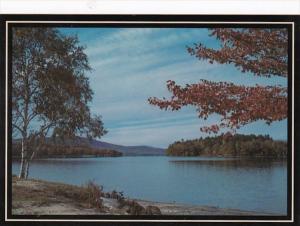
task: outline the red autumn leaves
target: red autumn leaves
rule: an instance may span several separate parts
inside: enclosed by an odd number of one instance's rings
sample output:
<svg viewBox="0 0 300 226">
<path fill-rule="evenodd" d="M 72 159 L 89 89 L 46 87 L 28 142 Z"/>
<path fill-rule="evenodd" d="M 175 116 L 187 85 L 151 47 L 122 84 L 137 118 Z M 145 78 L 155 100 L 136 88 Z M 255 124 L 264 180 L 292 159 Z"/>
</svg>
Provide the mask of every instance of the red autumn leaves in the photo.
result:
<svg viewBox="0 0 300 226">
<path fill-rule="evenodd" d="M 236 85 L 232 83 L 224 82 L 214 82 L 203 80 L 196 84 L 189 84 L 184 87 L 179 86 L 175 82 L 176 81 L 167 81 L 167 89 L 172 93 L 172 97 L 168 100 L 164 98 L 160 99 L 153 97 L 149 98 L 149 103 L 157 106 L 165 110 L 179 110 L 181 107 L 189 105 L 196 107 L 199 118 L 207 119 L 211 114 L 217 114 L 221 116 L 221 121 L 207 127 L 201 127 L 201 131 L 217 133 L 222 128 L 227 128 L 234 132 L 237 129 L 246 124 L 259 120 L 264 120 L 267 124 L 287 118 L 287 88 L 280 86 L 260 86 L 262 85 L 250 86 Z M 283 29 L 238 29 L 225 28 L 221 29 L 212 29 L 211 35 L 216 37 L 221 43 L 222 48 L 218 50 L 207 48 L 201 44 L 195 46 L 195 48 L 188 48 L 189 53 L 201 60 L 208 60 L 212 63 L 215 62 L 223 64 L 233 64 L 243 72 L 251 72 L 255 75 L 268 77 L 275 76 L 287 77 L 287 50 L 288 46 L 287 31 Z"/>
<path fill-rule="evenodd" d="M 278 76 L 287 77 L 288 44 L 288 37 L 286 29 L 260 29 L 256 28 L 248 29 L 241 29 L 219 28 L 217 29 L 212 29 L 211 36 L 215 36 L 220 42 L 221 48 L 217 50 L 205 47 L 201 43 L 192 48 L 188 48 L 188 52 L 200 60 L 207 60 L 211 63 L 215 62 L 223 64 L 226 63 L 234 65 L 243 72 L 251 72 L 255 75 L 269 77 L 273 75 Z"/>
</svg>

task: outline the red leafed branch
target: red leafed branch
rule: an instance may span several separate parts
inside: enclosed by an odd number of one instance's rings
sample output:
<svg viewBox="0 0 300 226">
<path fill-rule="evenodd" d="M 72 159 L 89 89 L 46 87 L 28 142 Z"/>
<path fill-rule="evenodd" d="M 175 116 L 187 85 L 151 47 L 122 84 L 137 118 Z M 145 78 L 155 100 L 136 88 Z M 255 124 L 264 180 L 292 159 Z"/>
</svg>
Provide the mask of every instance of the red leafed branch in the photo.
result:
<svg viewBox="0 0 300 226">
<path fill-rule="evenodd" d="M 239 29 L 220 28 L 212 30 L 211 36 L 215 36 L 220 42 L 221 48 L 216 50 L 214 49 L 208 48 L 201 44 L 196 44 L 194 48 L 189 47 L 187 52 L 201 60 L 207 60 L 211 63 L 215 62 L 223 64 L 227 63 L 229 64 L 233 64 L 243 72 L 251 72 L 256 75 L 270 77 L 271 75 L 287 77 L 288 45 L 288 37 L 286 29 L 260 29 L 256 28 L 248 29 Z"/>
<path fill-rule="evenodd" d="M 178 110 L 184 106 L 191 105 L 197 107 L 198 117 L 207 120 L 208 116 L 215 113 L 221 115 L 221 122 L 207 127 L 202 127 L 200 131 L 207 132 L 212 132 L 217 133 L 220 128 L 229 128 L 233 131 L 243 125 L 259 120 L 264 120 L 269 124 L 274 121 L 282 120 L 287 117 L 287 88 L 279 86 L 266 86 L 266 87 L 257 85 L 251 87 L 234 85 L 233 83 L 219 82 L 213 82 L 205 80 L 201 80 L 199 84 L 193 84 L 182 87 L 178 85 L 173 81 L 167 81 L 168 90 L 173 94 L 170 100 L 163 99 L 159 99 L 155 97 L 149 98 L 149 103 L 157 106 L 165 110 Z"/>
<path fill-rule="evenodd" d="M 213 125 L 206 127 L 202 127 L 200 131 L 217 133 L 222 128 L 228 128 L 234 131 L 242 126 L 258 120 L 264 120 L 267 124 L 287 118 L 287 88 L 280 86 L 264 86 L 258 85 L 250 87 L 224 82 L 212 82 L 205 80 L 200 80 L 199 84 L 189 84 L 184 87 L 179 86 L 173 81 L 167 81 L 167 88 L 173 94 L 170 99 L 152 97 L 148 100 L 150 104 L 155 105 L 165 110 L 178 110 L 187 105 L 195 106 L 197 110 L 199 118 L 207 119 L 210 114 L 217 114 L 221 116 L 221 121 Z M 211 35 L 220 41 L 220 48 L 215 49 L 209 48 L 201 44 L 195 44 L 194 48 L 188 47 L 188 52 L 200 60 L 207 60 L 211 63 L 230 64 L 234 65 L 243 72 L 249 72 L 257 76 L 262 76 L 269 77 L 274 76 L 287 77 L 288 73 L 288 35 L 286 29 L 236 28 L 216 28 L 211 30 Z"/>
</svg>

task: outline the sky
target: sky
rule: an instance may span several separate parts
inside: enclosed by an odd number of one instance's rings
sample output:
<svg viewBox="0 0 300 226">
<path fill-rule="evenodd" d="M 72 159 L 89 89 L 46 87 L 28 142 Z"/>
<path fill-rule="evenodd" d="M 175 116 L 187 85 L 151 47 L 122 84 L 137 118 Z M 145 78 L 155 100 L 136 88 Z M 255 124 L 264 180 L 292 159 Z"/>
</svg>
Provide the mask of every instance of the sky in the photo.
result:
<svg viewBox="0 0 300 226">
<path fill-rule="evenodd" d="M 116 144 L 127 145 L 146 145 L 165 148 L 170 144 L 180 139 L 193 139 L 208 136 L 208 134 L 200 132 L 200 127 L 213 124 L 221 118 L 217 115 L 210 116 L 207 120 L 198 119 L 195 107 L 186 107 L 178 111 L 164 111 L 155 106 L 150 105 L 147 100 L 150 97 L 171 97 L 165 85 L 167 80 L 173 80 L 180 85 L 196 83 L 201 79 L 232 82 L 236 84 L 251 85 L 259 84 L 270 85 L 280 84 L 287 87 L 287 78 L 274 77 L 266 78 L 254 76 L 250 73 L 242 73 L 232 65 L 211 64 L 206 61 L 201 61 L 189 55 L 186 48 L 200 42 L 209 47 L 218 48 L 220 43 L 213 37 L 209 36 L 209 30 L 202 28 L 59 28 L 61 32 L 67 35 L 77 35 L 81 45 L 86 47 L 85 52 L 88 56 L 92 71 L 85 74 L 89 77 L 91 87 L 94 92 L 93 100 L 90 104 L 92 113 L 101 115 L 104 125 L 109 132 L 100 140 Z M 261 121 L 249 124 L 236 131 L 245 134 L 268 134 L 275 139 L 287 140 L 287 120 L 278 122 L 274 122 L 270 126 Z"/>
</svg>

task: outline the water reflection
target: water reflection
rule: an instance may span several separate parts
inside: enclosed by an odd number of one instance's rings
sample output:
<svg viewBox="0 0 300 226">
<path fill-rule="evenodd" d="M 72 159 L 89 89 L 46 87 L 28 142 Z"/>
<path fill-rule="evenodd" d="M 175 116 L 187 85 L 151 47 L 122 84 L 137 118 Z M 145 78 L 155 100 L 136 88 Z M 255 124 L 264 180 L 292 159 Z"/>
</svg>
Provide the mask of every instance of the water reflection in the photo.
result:
<svg viewBox="0 0 300 226">
<path fill-rule="evenodd" d="M 210 160 L 212 159 L 207 160 L 203 159 L 195 160 L 193 159 L 189 160 L 185 160 L 179 159 L 181 160 L 169 160 L 170 163 L 180 167 L 180 166 L 197 167 L 201 168 L 203 167 L 222 168 L 238 170 L 239 169 L 270 169 L 274 167 L 286 167 L 286 161 L 284 160 L 262 159 L 227 159 Z"/>
</svg>

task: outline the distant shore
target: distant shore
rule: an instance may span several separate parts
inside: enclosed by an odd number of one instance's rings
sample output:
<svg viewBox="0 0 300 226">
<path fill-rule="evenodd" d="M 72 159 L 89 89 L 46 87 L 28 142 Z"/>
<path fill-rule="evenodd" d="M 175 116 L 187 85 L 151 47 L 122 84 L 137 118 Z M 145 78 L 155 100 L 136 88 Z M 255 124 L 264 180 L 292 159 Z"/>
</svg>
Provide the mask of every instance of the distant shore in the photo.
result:
<svg viewBox="0 0 300 226">
<path fill-rule="evenodd" d="M 12 184 L 12 214 L 15 215 L 131 215 L 125 204 L 121 208 L 119 201 L 113 197 L 102 197 L 102 208 L 100 209 L 87 204 L 84 199 L 80 199 L 83 193 L 83 187 L 59 183 L 31 179 L 25 180 L 21 180 L 16 177 L 13 177 Z M 243 215 L 252 216 L 257 215 L 272 215 L 272 214 L 234 209 L 213 207 L 211 206 L 202 206 L 183 204 L 159 202 L 134 199 L 131 199 L 130 202 L 135 205 L 135 208 L 140 206 L 144 209 L 159 209 L 161 215 Z M 148 214 L 144 212 L 140 215 Z M 154 211 L 153 215 L 156 215 Z"/>
<path fill-rule="evenodd" d="M 74 158 L 99 158 L 116 157 L 125 157 L 121 155 L 119 156 L 109 156 L 93 155 L 53 155 L 51 156 L 46 156 L 35 158 L 34 159 L 34 160 L 47 159 L 55 159 L 59 158 L 63 159 Z M 12 159 L 15 160 L 21 160 L 21 157 L 19 156 L 13 156 Z"/>
<path fill-rule="evenodd" d="M 92 155 L 54 155 L 50 156 L 38 157 L 34 158 L 34 160 L 38 160 L 53 159 L 64 159 L 81 158 L 111 158 L 128 157 L 144 157 L 167 156 L 165 155 L 128 155 L 110 156 Z M 21 160 L 21 157 L 19 156 L 12 156 L 12 159 L 15 160 Z"/>
</svg>

